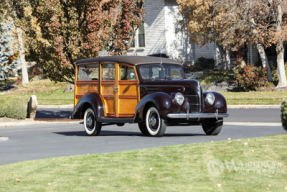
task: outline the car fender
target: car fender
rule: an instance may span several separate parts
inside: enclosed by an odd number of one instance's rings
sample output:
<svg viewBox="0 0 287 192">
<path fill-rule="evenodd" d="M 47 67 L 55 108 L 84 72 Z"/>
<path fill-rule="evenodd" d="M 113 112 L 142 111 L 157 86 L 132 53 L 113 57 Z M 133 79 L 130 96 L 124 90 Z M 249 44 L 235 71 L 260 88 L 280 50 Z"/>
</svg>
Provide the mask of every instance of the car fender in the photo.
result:
<svg viewBox="0 0 287 192">
<path fill-rule="evenodd" d="M 99 94 L 96 92 L 91 92 L 93 93 L 88 93 L 79 101 L 75 107 L 73 112 L 72 119 L 83 119 L 84 114 L 86 109 L 90 106 L 92 107 L 92 108 L 96 114 L 96 121 L 99 117 L 103 117 L 104 115 L 103 103 L 101 98 Z"/>
<path fill-rule="evenodd" d="M 204 113 L 215 113 L 217 109 L 218 111 L 218 113 L 227 113 L 227 105 L 225 97 L 221 94 L 217 92 L 203 92 L 204 108 Z M 215 100 L 213 105 L 211 105 L 207 102 L 206 97 L 207 93 L 211 93 L 215 96 Z"/>
<path fill-rule="evenodd" d="M 134 122 L 137 123 L 142 122 L 144 118 L 144 113 L 148 105 L 153 105 L 157 108 L 161 118 L 165 119 L 167 118 L 167 114 L 170 112 L 173 105 L 173 101 L 172 96 L 169 95 L 169 94 L 162 92 L 157 92 L 146 96 L 139 102 L 136 108 L 135 113 Z"/>
</svg>

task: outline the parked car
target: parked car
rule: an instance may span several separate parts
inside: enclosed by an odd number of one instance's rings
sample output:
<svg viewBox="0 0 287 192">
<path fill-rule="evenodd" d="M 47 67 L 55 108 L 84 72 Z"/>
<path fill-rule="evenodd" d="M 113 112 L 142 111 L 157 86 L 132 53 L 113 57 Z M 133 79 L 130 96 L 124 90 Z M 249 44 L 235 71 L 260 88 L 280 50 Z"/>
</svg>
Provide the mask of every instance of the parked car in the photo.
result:
<svg viewBox="0 0 287 192">
<path fill-rule="evenodd" d="M 123 127 L 125 123 L 138 123 L 138 126 L 143 135 L 156 136 L 163 136 L 166 130 L 166 126 L 183 125 L 202 125 L 204 132 L 208 135 L 216 135 L 220 132 L 223 125 L 223 118 L 228 117 L 226 100 L 220 93 L 214 92 L 202 92 L 202 88 L 197 80 L 190 80 L 186 79 L 183 69 L 180 63 L 166 58 L 139 56 L 108 56 L 81 60 L 76 62 L 75 86 L 73 119 L 83 119 L 85 131 L 89 135 L 99 135 L 103 125 L 109 125 L 116 124 Z"/>
</svg>

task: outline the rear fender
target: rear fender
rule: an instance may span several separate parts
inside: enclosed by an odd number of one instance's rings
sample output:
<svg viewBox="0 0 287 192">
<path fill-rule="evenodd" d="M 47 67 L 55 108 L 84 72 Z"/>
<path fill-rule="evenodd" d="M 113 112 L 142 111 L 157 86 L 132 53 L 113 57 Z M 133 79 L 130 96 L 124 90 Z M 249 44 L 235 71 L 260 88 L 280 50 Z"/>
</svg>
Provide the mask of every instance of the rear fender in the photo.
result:
<svg viewBox="0 0 287 192">
<path fill-rule="evenodd" d="M 99 117 L 103 117 L 104 115 L 103 103 L 101 98 L 99 94 L 95 92 L 94 92 L 86 94 L 80 101 L 79 101 L 75 107 L 73 112 L 72 119 L 83 119 L 84 114 L 86 109 L 89 107 L 91 107 L 94 111 L 96 114 L 96 121 Z"/>
</svg>

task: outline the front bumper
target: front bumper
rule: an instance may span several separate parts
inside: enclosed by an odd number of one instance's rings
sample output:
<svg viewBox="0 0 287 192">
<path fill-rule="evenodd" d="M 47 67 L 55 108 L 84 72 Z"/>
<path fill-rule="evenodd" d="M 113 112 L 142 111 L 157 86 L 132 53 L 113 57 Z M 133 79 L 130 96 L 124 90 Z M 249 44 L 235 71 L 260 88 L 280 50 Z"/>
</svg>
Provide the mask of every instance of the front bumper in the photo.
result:
<svg viewBox="0 0 287 192">
<path fill-rule="evenodd" d="M 227 113 L 218 113 L 218 109 L 215 113 L 182 113 L 172 114 L 168 114 L 167 117 L 173 119 L 188 119 L 186 120 L 197 118 L 214 118 L 218 120 L 218 118 L 226 118 L 230 115 Z"/>
</svg>

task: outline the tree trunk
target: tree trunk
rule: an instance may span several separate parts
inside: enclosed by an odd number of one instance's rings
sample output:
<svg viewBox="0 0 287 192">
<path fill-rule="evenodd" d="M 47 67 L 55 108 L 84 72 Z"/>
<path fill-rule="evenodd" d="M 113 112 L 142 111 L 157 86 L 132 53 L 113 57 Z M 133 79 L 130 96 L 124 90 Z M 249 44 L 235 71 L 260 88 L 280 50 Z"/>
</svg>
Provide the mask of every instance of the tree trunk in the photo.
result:
<svg viewBox="0 0 287 192">
<path fill-rule="evenodd" d="M 284 52 L 283 41 L 282 36 L 278 41 L 276 45 L 277 58 L 278 76 L 279 81 L 277 87 L 278 88 L 282 87 L 286 87 L 287 86 L 285 70 L 284 65 Z M 277 28 L 277 32 L 280 33 L 282 32 L 281 24 L 282 22 L 282 7 L 281 3 L 277 5 L 277 24 L 276 22 Z"/>
<path fill-rule="evenodd" d="M 225 48 L 224 51 L 225 54 L 224 55 L 225 57 L 224 70 L 230 70 L 231 68 L 231 61 L 230 54 L 230 50 Z"/>
<path fill-rule="evenodd" d="M 217 51 L 216 51 L 218 55 L 217 56 L 217 64 L 216 62 L 217 67 L 219 67 L 223 68 L 223 67 L 225 60 L 225 55 L 223 49 L 223 47 L 217 44 Z"/>
<path fill-rule="evenodd" d="M 27 67 L 25 57 L 24 44 L 23 42 L 22 29 L 18 27 L 15 29 L 17 29 L 17 33 L 19 46 L 20 59 L 22 71 L 22 84 L 28 83 L 29 82 L 28 78 Z"/>
<path fill-rule="evenodd" d="M 271 82 L 273 81 L 272 75 L 269 63 L 265 52 L 264 48 L 262 44 L 258 42 L 257 45 L 257 49 L 259 53 L 261 59 L 262 65 L 265 68 L 267 68 L 267 71 L 268 81 Z"/>
<path fill-rule="evenodd" d="M 278 44 L 276 45 L 277 59 L 278 75 L 278 77 L 279 81 L 277 86 L 278 88 L 281 87 L 286 87 L 287 85 L 285 70 L 284 65 L 284 51 L 283 42 L 282 44 Z"/>
</svg>

